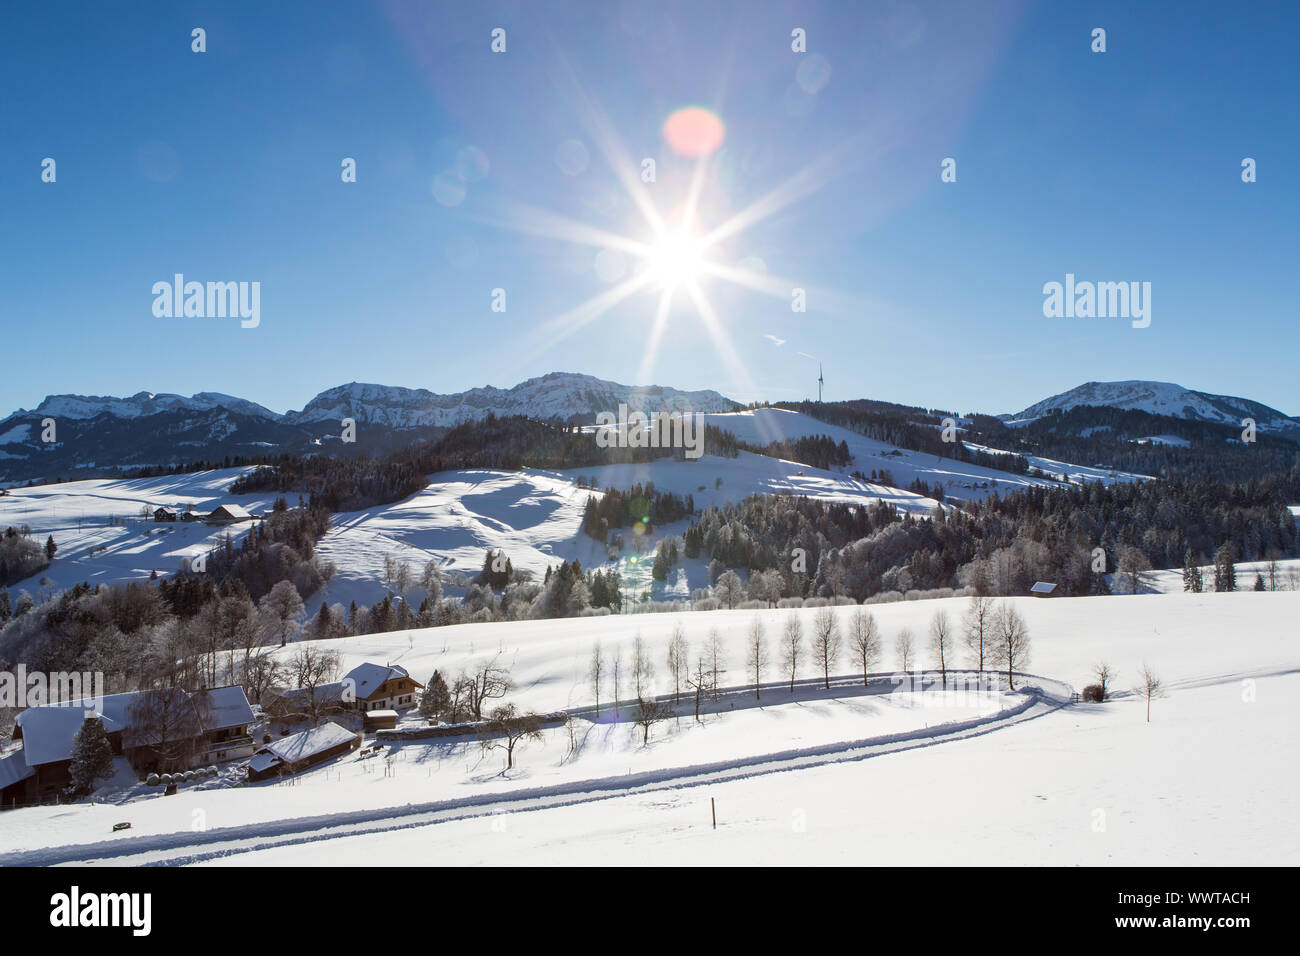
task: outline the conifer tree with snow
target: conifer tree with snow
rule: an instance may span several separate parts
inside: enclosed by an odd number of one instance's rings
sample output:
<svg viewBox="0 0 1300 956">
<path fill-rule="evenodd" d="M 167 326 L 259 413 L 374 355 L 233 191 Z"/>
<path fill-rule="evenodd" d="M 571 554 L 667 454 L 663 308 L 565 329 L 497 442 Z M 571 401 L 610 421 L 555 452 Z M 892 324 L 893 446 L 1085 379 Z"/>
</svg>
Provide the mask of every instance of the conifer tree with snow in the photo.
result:
<svg viewBox="0 0 1300 956">
<path fill-rule="evenodd" d="M 86 719 L 74 738 L 72 755 L 69 770 L 72 787 L 78 793 L 88 793 L 93 791 L 96 779 L 107 779 L 113 775 L 113 755 L 110 741 L 101 721 L 97 716 Z"/>
<path fill-rule="evenodd" d="M 1236 591 L 1235 561 L 1232 545 L 1228 542 L 1224 542 L 1216 552 L 1215 561 L 1215 592 Z"/>
<path fill-rule="evenodd" d="M 419 711 L 422 717 L 432 719 L 447 712 L 450 706 L 450 691 L 446 682 L 439 671 L 435 671 L 430 679 L 420 700 Z"/>
</svg>

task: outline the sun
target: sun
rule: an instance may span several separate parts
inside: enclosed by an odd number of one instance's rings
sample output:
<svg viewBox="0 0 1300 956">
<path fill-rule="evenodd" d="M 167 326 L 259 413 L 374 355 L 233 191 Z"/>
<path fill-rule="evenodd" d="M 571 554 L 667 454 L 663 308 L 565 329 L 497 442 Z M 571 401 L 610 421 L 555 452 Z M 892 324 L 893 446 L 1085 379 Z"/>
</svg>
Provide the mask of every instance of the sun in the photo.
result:
<svg viewBox="0 0 1300 956">
<path fill-rule="evenodd" d="M 646 258 L 646 264 L 654 281 L 665 290 L 671 291 L 684 284 L 696 282 L 706 267 L 705 246 L 697 237 L 685 230 L 665 232 L 650 245 Z"/>
</svg>

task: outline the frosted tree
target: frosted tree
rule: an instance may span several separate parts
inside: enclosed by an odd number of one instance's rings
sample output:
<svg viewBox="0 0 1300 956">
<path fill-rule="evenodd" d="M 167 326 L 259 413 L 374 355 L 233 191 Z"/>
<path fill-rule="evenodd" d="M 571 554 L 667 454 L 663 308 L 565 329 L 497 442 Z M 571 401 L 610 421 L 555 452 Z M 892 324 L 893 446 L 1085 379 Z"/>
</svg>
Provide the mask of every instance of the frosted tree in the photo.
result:
<svg viewBox="0 0 1300 956">
<path fill-rule="evenodd" d="M 726 671 L 726 652 L 724 639 L 715 627 L 710 632 L 706 653 L 709 661 L 711 686 L 713 699 L 717 701 L 721 682 L 721 677 Z"/>
<path fill-rule="evenodd" d="M 631 667 L 635 698 L 639 701 L 648 696 L 653 696 L 652 687 L 654 672 L 654 667 L 642 636 L 638 633 L 634 638 L 632 650 Z"/>
<path fill-rule="evenodd" d="M 729 610 L 734 609 L 736 605 L 745 599 L 745 589 L 740 577 L 733 571 L 727 570 L 718 577 L 715 587 L 719 599 Z"/>
<path fill-rule="evenodd" d="M 914 661 L 915 647 L 914 637 L 910 629 L 903 627 L 895 638 L 895 652 L 901 672 L 910 672 Z"/>
<path fill-rule="evenodd" d="M 868 611 L 858 608 L 852 615 L 849 622 L 848 639 L 850 651 L 856 663 L 861 667 L 864 687 L 868 682 L 868 673 L 877 666 L 880 654 L 880 632 L 873 615 Z"/>
<path fill-rule="evenodd" d="M 947 614 L 942 611 L 936 611 L 930 622 L 930 631 L 931 649 L 936 665 L 941 672 L 942 685 L 946 690 L 946 668 L 951 654 L 952 636 L 952 627 Z"/>
<path fill-rule="evenodd" d="M 993 599 L 988 596 L 972 596 L 963 617 L 963 639 L 971 660 L 975 665 L 981 679 L 990 653 L 993 635 L 993 624 L 996 612 Z"/>
<path fill-rule="evenodd" d="M 1004 601 L 997 613 L 995 623 L 996 642 L 994 648 L 994 661 L 1000 669 L 1005 669 L 1008 682 L 1008 689 L 1014 689 L 1014 672 L 1026 666 L 1030 657 L 1030 639 L 1027 625 L 1015 607 Z"/>
<path fill-rule="evenodd" d="M 267 625 L 278 639 L 281 646 L 285 646 L 288 641 L 297 631 L 300 619 L 304 612 L 303 602 L 293 582 L 286 580 L 277 583 L 257 604 L 259 613 L 263 616 Z"/>
<path fill-rule="evenodd" d="M 600 710 L 600 696 L 606 664 L 600 641 L 598 639 L 593 645 L 587 676 L 595 701 L 595 711 L 598 718 Z"/>
<path fill-rule="evenodd" d="M 674 702 L 679 703 L 681 688 L 689 668 L 689 646 L 686 638 L 684 626 L 679 620 L 674 625 L 667 651 L 667 663 L 674 682 Z"/>
<path fill-rule="evenodd" d="M 789 677 L 789 691 L 793 693 L 803 648 L 802 627 L 799 615 L 792 613 L 786 616 L 783 626 L 781 645 L 783 670 Z"/>
<path fill-rule="evenodd" d="M 763 674 L 769 662 L 764 627 L 760 616 L 754 615 L 747 636 L 747 665 L 748 671 L 753 677 L 756 699 L 761 699 L 760 686 Z"/>
<path fill-rule="evenodd" d="M 840 638 L 837 618 L 831 607 L 827 606 L 818 609 L 814 617 L 812 646 L 814 659 L 823 670 L 824 686 L 829 691 L 829 672 L 837 661 L 840 648 Z"/>
</svg>

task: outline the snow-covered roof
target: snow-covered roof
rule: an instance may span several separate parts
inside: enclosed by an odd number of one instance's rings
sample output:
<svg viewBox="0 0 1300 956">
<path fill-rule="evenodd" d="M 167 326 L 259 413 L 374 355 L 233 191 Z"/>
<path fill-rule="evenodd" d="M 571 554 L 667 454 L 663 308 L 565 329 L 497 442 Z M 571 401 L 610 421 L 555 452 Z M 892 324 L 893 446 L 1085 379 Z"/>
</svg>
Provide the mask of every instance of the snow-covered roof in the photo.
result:
<svg viewBox="0 0 1300 956">
<path fill-rule="evenodd" d="M 345 675 L 344 681 L 352 681 L 356 699 L 365 700 L 387 681 L 392 679 L 409 677 L 409 673 L 403 668 L 397 665 L 380 665 L 368 662 L 357 666 Z"/>
<path fill-rule="evenodd" d="M 370 711 L 365 714 L 366 718 L 370 719 L 377 718 L 391 718 L 395 719 L 399 716 L 396 710 L 388 709 L 380 709 Z"/>
<path fill-rule="evenodd" d="M 22 751 L 17 751 L 0 760 L 0 790 L 33 775 L 35 771 L 26 762 Z"/>
<path fill-rule="evenodd" d="M 224 503 L 214 508 L 211 513 L 210 517 L 220 517 L 219 513 L 223 513 L 227 516 L 233 518 L 252 518 L 251 514 L 240 505 L 232 503 Z"/>
<path fill-rule="evenodd" d="M 245 725 L 253 722 L 253 713 L 242 686 L 234 685 L 196 692 L 193 698 L 205 730 L 212 731 Z"/>
<path fill-rule="evenodd" d="M 132 709 L 148 697 L 149 691 L 138 691 L 105 696 L 99 699 L 87 698 L 62 704 L 31 707 L 16 715 L 15 723 L 20 730 L 27 762 L 31 766 L 71 759 L 74 740 L 87 715 L 99 716 L 106 732 L 111 733 L 127 730 L 134 723 Z M 184 695 L 184 690 L 175 689 L 169 693 Z"/>
<path fill-rule="evenodd" d="M 256 770 L 263 770 L 278 760 L 287 763 L 297 762 L 356 739 L 356 734 L 333 722 L 327 722 L 315 728 L 282 738 L 260 749 L 250 760 L 249 766 Z"/>
<path fill-rule="evenodd" d="M 344 690 L 344 684 L 340 681 L 318 685 L 315 689 L 314 696 L 317 704 L 334 703 L 343 700 Z M 307 688 L 281 688 L 272 691 L 272 696 L 277 697 L 287 702 L 290 706 L 302 709 L 306 708 L 310 702 Z"/>
<path fill-rule="evenodd" d="M 1057 586 L 1055 582 L 1046 582 L 1038 581 L 1030 589 L 1032 593 L 1036 593 L 1049 594 L 1053 592 Z"/>
<path fill-rule="evenodd" d="M 84 706 L 62 705 L 49 705 L 29 708 L 18 715 L 15 722 L 21 727 L 24 761 L 30 767 L 70 759 L 76 734 L 80 730 L 89 714 L 93 716 L 95 711 Z M 122 731 L 124 725 L 106 715 L 100 715 L 106 732 Z"/>
</svg>

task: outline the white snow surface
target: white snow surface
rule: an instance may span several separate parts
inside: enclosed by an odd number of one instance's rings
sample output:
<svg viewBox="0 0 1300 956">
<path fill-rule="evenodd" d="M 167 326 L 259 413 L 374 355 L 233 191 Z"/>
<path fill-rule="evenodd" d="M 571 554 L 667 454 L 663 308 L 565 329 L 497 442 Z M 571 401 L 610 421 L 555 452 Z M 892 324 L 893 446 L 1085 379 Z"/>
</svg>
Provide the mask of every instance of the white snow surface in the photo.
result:
<svg viewBox="0 0 1300 956">
<path fill-rule="evenodd" d="M 810 679 L 792 697 L 773 672 L 757 706 L 740 690 L 697 724 L 689 714 L 654 726 L 648 747 L 631 723 L 579 720 L 581 750 L 571 755 L 563 727 L 516 751 L 516 768 L 505 774 L 502 752 L 448 740 L 407 741 L 374 758 L 349 755 L 300 775 L 291 787 L 264 782 L 239 788 L 189 788 L 165 799 L 143 785 L 119 792 L 107 803 L 8 811 L 0 828 L 0 864 L 79 862 L 345 865 L 380 858 L 396 865 L 420 865 L 450 855 L 462 863 L 667 865 L 701 863 L 1108 865 L 1293 864 L 1300 858 L 1300 831 L 1280 824 L 1300 811 L 1292 701 L 1300 691 L 1299 592 L 1012 599 L 1030 627 L 1035 693 L 863 694 L 846 660 L 830 693 Z M 436 668 L 446 674 L 499 655 L 518 684 L 507 699 L 529 710 L 590 705 L 586 673 L 594 642 L 626 661 L 638 633 L 655 660 L 657 690 L 667 689 L 662 652 L 678 620 L 696 649 L 716 627 L 727 649 L 727 683 L 743 682 L 744 634 L 757 613 L 773 646 L 788 611 L 720 611 L 472 625 L 328 641 L 346 669 L 364 661 L 393 661 L 424 680 Z M 936 610 L 959 616 L 967 601 L 948 599 L 871 606 L 884 635 L 883 671 L 897 667 L 892 638 L 905 626 L 922 635 Z M 1112 702 L 1071 705 L 1057 681 L 1080 688 L 1100 659 L 1117 669 Z M 1143 702 L 1127 691 L 1144 661 L 1166 682 L 1167 696 L 1153 701 L 1148 724 Z M 209 829 L 193 831 L 194 810 L 202 808 Z M 809 634 L 814 609 L 795 611 Z M 710 827 L 710 799 L 717 802 L 719 828 Z M 117 820 L 132 820 L 131 831 L 110 832 Z"/>
</svg>

